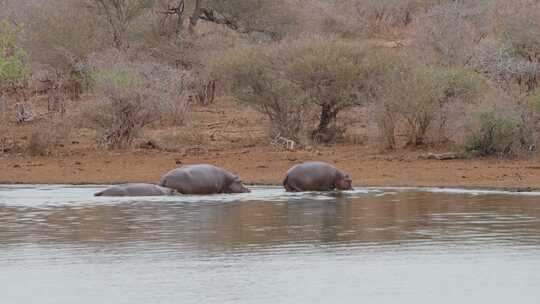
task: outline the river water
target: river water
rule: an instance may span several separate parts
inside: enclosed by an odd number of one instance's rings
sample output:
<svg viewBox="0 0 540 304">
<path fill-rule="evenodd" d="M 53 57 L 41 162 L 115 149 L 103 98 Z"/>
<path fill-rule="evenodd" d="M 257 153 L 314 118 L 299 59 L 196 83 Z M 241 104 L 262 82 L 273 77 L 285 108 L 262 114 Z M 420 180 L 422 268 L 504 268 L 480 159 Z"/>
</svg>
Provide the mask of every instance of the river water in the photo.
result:
<svg viewBox="0 0 540 304">
<path fill-rule="evenodd" d="M 495 303 L 540 303 L 540 193 L 515 194 L 493 191 L 426 189 L 361 189 L 346 193 L 285 193 L 279 188 L 255 187 L 250 194 L 153 198 L 96 198 L 91 195 L 104 186 L 0 186 L 0 304 L 50 303 L 82 304 L 113 303 L 145 304 L 156 303 Z"/>
</svg>

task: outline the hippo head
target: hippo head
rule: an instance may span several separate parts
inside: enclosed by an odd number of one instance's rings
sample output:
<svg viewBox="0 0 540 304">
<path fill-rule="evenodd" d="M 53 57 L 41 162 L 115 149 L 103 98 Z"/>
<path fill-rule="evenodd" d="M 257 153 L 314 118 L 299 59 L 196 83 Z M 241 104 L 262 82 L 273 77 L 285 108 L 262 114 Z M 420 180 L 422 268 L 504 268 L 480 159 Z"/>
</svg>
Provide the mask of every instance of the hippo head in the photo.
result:
<svg viewBox="0 0 540 304">
<path fill-rule="evenodd" d="M 346 174 L 342 174 L 341 172 L 336 178 L 335 185 L 336 189 L 341 190 L 353 190 L 352 185 L 352 179 Z"/>
<path fill-rule="evenodd" d="M 233 193 L 247 193 L 251 192 L 248 188 L 243 185 L 241 180 L 237 177 L 235 177 L 232 182 L 229 186 L 228 192 Z"/>
</svg>

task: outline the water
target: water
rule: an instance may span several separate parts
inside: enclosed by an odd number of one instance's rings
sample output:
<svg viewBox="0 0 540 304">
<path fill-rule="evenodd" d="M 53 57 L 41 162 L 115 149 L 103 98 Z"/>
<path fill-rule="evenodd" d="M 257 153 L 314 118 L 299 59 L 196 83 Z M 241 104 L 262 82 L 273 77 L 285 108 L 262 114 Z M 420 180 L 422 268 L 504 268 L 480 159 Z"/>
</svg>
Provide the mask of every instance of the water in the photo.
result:
<svg viewBox="0 0 540 304">
<path fill-rule="evenodd" d="M 333 193 L 289 194 L 277 188 L 254 188 L 251 194 L 154 198 L 96 198 L 91 195 L 103 186 L 0 186 L 0 304 L 52 303 L 142 303 L 485 303 L 540 303 L 540 193 L 513 194 L 504 192 L 427 189 L 363 189 L 341 194 Z"/>
</svg>

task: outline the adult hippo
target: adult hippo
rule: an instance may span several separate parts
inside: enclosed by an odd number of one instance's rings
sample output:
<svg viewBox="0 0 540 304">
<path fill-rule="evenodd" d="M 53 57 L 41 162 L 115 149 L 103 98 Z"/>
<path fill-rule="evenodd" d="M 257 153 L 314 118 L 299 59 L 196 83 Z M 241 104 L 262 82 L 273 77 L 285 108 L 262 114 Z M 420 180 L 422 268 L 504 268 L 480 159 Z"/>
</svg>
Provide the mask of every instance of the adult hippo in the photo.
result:
<svg viewBox="0 0 540 304">
<path fill-rule="evenodd" d="M 159 196 L 172 195 L 176 192 L 172 189 L 166 188 L 156 185 L 152 184 L 138 183 L 134 183 L 130 184 L 125 184 L 112 186 L 100 192 L 93 194 L 96 196 Z"/>
<path fill-rule="evenodd" d="M 204 164 L 188 165 L 172 170 L 163 176 L 160 183 L 161 186 L 174 189 L 183 194 L 195 194 L 199 195 L 206 194 L 231 193 L 243 193 L 251 191 L 243 185 L 239 177 L 226 170 L 212 165 Z"/>
<path fill-rule="evenodd" d="M 283 182 L 284 189 L 289 192 L 316 191 L 331 191 L 335 189 L 342 190 L 352 190 L 352 181 L 349 176 L 328 163 L 320 162 L 307 162 L 293 166 L 288 170 Z"/>
</svg>

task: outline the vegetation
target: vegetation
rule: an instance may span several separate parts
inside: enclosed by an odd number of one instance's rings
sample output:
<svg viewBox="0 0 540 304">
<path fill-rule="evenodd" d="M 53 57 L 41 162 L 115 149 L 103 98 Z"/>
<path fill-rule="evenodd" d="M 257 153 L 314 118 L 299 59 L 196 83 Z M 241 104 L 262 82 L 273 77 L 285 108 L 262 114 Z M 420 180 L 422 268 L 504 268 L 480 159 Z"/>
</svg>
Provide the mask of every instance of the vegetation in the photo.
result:
<svg viewBox="0 0 540 304">
<path fill-rule="evenodd" d="M 466 150 L 469 152 L 474 152 L 484 156 L 495 154 L 511 154 L 513 145 L 515 140 L 515 134 L 518 128 L 518 122 L 508 117 L 503 117 L 494 110 L 489 110 L 487 111 L 478 113 L 476 118 L 476 125 L 466 145 Z"/>
<path fill-rule="evenodd" d="M 270 49 L 263 47 L 249 47 L 232 51 L 215 63 L 214 76 L 225 78 L 230 81 L 231 91 L 237 101 L 252 106 L 267 116 L 271 123 L 271 136 L 281 135 L 296 140 L 301 140 L 305 110 L 302 98 L 297 98 L 301 92 L 299 87 L 288 79 L 282 77 L 283 72 L 281 68 L 287 64 L 286 59 L 280 56 L 279 49 Z"/>
<path fill-rule="evenodd" d="M 318 113 L 319 121 L 315 128 L 311 128 L 309 137 L 318 142 L 331 142 L 345 131 L 344 127 L 338 125 L 338 113 L 360 103 L 359 96 L 366 73 L 361 67 L 366 51 L 358 44 L 339 39 L 316 37 L 293 42 L 287 41 L 271 50 L 260 47 L 236 50 L 228 57 L 216 63 L 216 74 L 231 81 L 233 94 L 239 100 L 254 106 L 267 115 L 273 123 L 273 127 L 281 134 L 297 140 L 304 137 L 299 133 L 310 128 L 307 120 L 301 118 L 311 112 Z"/>
<path fill-rule="evenodd" d="M 3 0 L 0 20 L 0 107 L 2 114 L 0 142 L 16 142 L 18 138 L 26 138 L 26 150 L 35 154 L 49 154 L 48 145 L 59 145 L 57 138 L 42 136 L 44 126 L 52 130 L 69 123 L 74 129 L 70 136 L 89 132 L 96 135 L 96 147 L 129 148 L 148 130 L 170 127 L 183 134 L 193 118 L 192 108 L 207 106 L 218 100 L 235 111 L 255 110 L 263 115 L 270 126 L 266 142 L 274 142 L 278 138 L 297 147 L 344 142 L 353 131 L 368 139 L 376 138 L 378 142 L 360 141 L 367 144 L 381 143 L 388 149 L 412 148 L 434 144 L 463 148 L 481 155 L 506 155 L 535 150 L 539 133 L 540 47 L 540 3 L 531 0 L 501 1 L 384 0 L 306 1 L 271 0 Z M 195 134 L 207 134 L 198 129 Z M 47 109 L 41 106 L 46 99 Z"/>
<path fill-rule="evenodd" d="M 6 90 L 18 88 L 23 85 L 28 75 L 28 70 L 26 64 L 26 53 L 17 43 L 18 35 L 20 34 L 21 28 L 10 24 L 8 21 L 4 20 L 0 22 L 0 93 Z"/>
</svg>

